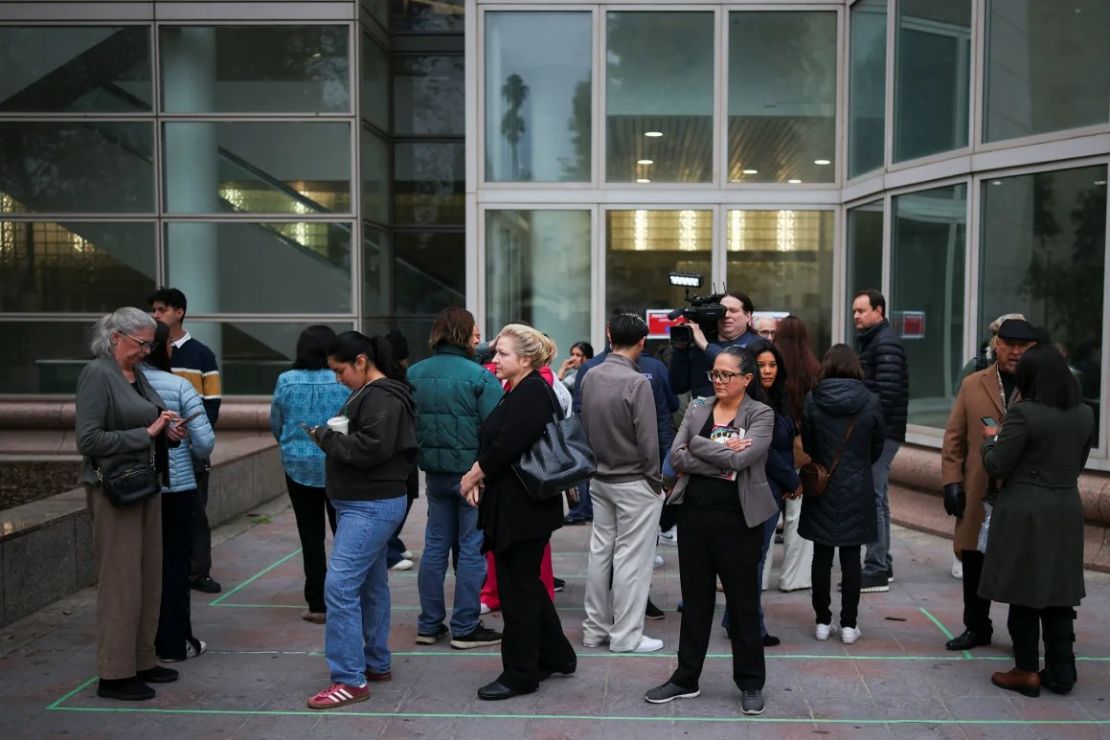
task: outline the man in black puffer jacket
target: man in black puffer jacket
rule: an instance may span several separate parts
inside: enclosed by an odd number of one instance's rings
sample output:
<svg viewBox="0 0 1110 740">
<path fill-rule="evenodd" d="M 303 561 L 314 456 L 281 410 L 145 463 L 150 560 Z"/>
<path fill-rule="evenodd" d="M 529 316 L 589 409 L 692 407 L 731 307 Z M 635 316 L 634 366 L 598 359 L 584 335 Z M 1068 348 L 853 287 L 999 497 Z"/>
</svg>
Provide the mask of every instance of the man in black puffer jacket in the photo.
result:
<svg viewBox="0 0 1110 740">
<path fill-rule="evenodd" d="M 862 577 L 862 592 L 886 592 L 893 578 L 892 559 L 890 553 L 890 516 L 888 481 L 892 462 L 906 435 L 909 379 L 905 352 L 888 320 L 885 298 L 878 290 L 868 289 L 855 294 L 852 306 L 854 323 L 858 333 L 858 354 L 864 373 L 864 381 L 868 388 L 879 396 L 884 416 L 886 435 L 882 455 L 874 464 L 872 474 L 875 489 L 878 523 L 878 540 L 867 546 Z"/>
</svg>

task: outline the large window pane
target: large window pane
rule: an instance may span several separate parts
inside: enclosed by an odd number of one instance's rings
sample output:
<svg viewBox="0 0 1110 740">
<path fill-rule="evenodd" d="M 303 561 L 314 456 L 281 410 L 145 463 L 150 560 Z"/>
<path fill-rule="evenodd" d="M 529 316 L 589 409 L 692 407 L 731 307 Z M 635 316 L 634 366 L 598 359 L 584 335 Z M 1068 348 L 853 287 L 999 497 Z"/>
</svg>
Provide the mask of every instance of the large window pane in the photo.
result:
<svg viewBox="0 0 1110 740">
<path fill-rule="evenodd" d="M 488 12 L 485 41 L 485 179 L 492 181 L 589 181 L 591 172 L 591 116 L 592 26 L 590 13 Z"/>
<path fill-rule="evenodd" d="M 733 12 L 729 14 L 729 62 L 728 104 L 729 180 L 733 182 L 831 182 L 835 179 L 837 43 L 837 18 L 835 13 L 793 12 Z"/>
<path fill-rule="evenodd" d="M 714 15 L 708 12 L 607 12 L 606 84 L 607 126 L 607 179 L 611 182 L 668 182 L 693 183 L 713 181 Z"/>
<path fill-rule="evenodd" d="M 382 224 L 389 223 L 389 202 L 390 184 L 388 146 L 384 140 L 369 129 L 364 127 L 361 140 L 362 152 L 362 166 L 361 170 L 362 186 L 363 218 Z"/>
<path fill-rule="evenodd" d="M 834 233 L 834 215 L 832 211 L 752 211 L 732 210 L 727 214 L 727 287 L 747 293 L 759 311 L 783 311 L 799 316 L 807 323 L 816 352 L 831 345 L 832 271 L 832 249 Z"/>
<path fill-rule="evenodd" d="M 899 0 L 898 4 L 895 94 L 894 161 L 902 161 L 968 146 L 969 88 L 971 57 L 971 0 Z"/>
<path fill-rule="evenodd" d="M 846 275 L 846 296 L 849 300 L 860 291 L 868 289 L 882 290 L 882 246 L 884 219 L 882 200 L 847 210 Z M 853 319 L 849 310 L 846 314 L 846 336 L 852 336 L 855 332 Z"/>
<path fill-rule="evenodd" d="M 486 335 L 493 336 L 504 324 L 521 321 L 531 324 L 550 336 L 557 344 L 560 358 L 568 357 L 571 344 L 578 341 L 588 341 L 590 334 L 590 212 L 552 210 L 514 211 L 489 211 L 486 215 Z"/>
<path fill-rule="evenodd" d="M 351 173 L 350 126 L 346 123 L 283 123 L 178 122 L 165 124 L 165 189 L 167 210 L 179 213 L 206 213 L 237 212 L 303 214 L 351 211 Z"/>
<path fill-rule="evenodd" d="M 189 298 L 189 313 L 353 313 L 351 294 L 351 232 L 349 224 L 307 223 L 189 223 L 169 223 L 166 232 L 166 260 L 167 282 L 184 291 Z"/>
<path fill-rule="evenodd" d="M 147 111 L 151 108 L 150 30 L 148 26 L 42 27 L 0 26 L 0 112 L 124 112 Z"/>
<path fill-rule="evenodd" d="M 0 213 L 63 212 L 112 212 L 125 213 L 152 212 L 154 208 L 152 126 L 146 123 L 90 122 L 45 123 L 37 122 L 0 122 Z"/>
<path fill-rule="evenodd" d="M 464 57 L 459 55 L 394 56 L 393 78 L 394 133 L 401 135 L 465 135 L 464 105 Z"/>
<path fill-rule="evenodd" d="M 461 225 L 465 223 L 465 149 L 462 143 L 415 142 L 395 144 L 394 213 L 395 223 L 403 225 L 423 225 L 442 224 Z"/>
<path fill-rule="evenodd" d="M 1036 325 L 1043 327 L 1066 355 L 1080 383 L 1084 400 L 1099 414 L 1104 370 L 1102 332 L 1106 318 L 1103 282 L 1106 248 L 1107 169 L 1104 165 L 997 179 L 984 183 L 981 239 L 980 306 L 978 333 L 1002 313 L 1019 312 Z"/>
<path fill-rule="evenodd" d="M 984 139 L 993 141 L 1107 122 L 1110 105 L 1110 46 L 1106 42 L 1106 32 L 1110 27 L 1110 4 L 1104 0 L 1075 0 L 1065 3 L 1058 0 L 1025 0 L 1017 4 L 1010 0 L 988 2 Z"/>
<path fill-rule="evenodd" d="M 0 363 L 0 393 L 23 394 L 74 394 L 81 370 L 92 358 L 89 343 L 92 335 L 93 321 L 73 322 L 19 320 L 15 321 L 0 321 L 0 346 L 7 348 L 4 361 Z M 137 298 L 127 302 L 127 306 L 142 300 Z"/>
<path fill-rule="evenodd" d="M 363 245 L 364 313 L 368 315 L 388 316 L 420 314 L 433 315 L 443 308 L 451 305 L 464 306 L 466 302 L 466 285 L 465 234 L 461 232 L 395 232 L 391 235 L 368 226 L 364 231 Z"/>
<path fill-rule="evenodd" d="M 355 328 L 352 322 L 337 321 L 268 323 L 253 321 L 189 321 L 188 326 L 190 333 L 212 349 L 220 365 L 222 387 L 224 395 L 272 395 L 279 374 L 291 368 L 299 335 L 308 326 L 321 323 L 332 327 L 337 333 Z"/>
<path fill-rule="evenodd" d="M 887 46 L 887 0 L 861 0 L 850 8 L 849 112 L 848 131 L 849 136 L 848 169 L 849 178 L 881 168 L 884 163 L 884 132 L 886 97 L 885 75 Z"/>
<path fill-rule="evenodd" d="M 65 222 L 61 223 L 0 221 L 0 311 L 17 312 L 108 312 L 121 306 L 141 302 L 155 287 L 154 225 L 149 223 Z"/>
<path fill-rule="evenodd" d="M 428 0 L 391 0 L 391 32 L 450 32 L 462 34 L 464 26 L 464 12 L 465 0 L 436 0 L 432 3 Z"/>
<path fill-rule="evenodd" d="M 411 365 L 431 355 L 431 349 L 428 342 L 435 316 L 431 315 L 424 316 L 398 316 L 370 317 L 363 319 L 361 331 L 368 336 L 380 335 L 385 336 L 391 332 L 399 333 L 407 343 L 409 351 L 408 364 Z"/>
<path fill-rule="evenodd" d="M 362 53 L 361 66 L 362 70 L 360 107 L 362 117 L 384 131 L 388 131 L 389 123 L 389 61 L 385 50 L 368 35 L 364 34 L 362 41 Z"/>
<path fill-rule="evenodd" d="M 164 107 L 167 112 L 343 112 L 350 111 L 348 27 L 338 26 L 188 26 L 160 28 Z"/>
<path fill-rule="evenodd" d="M 966 359 L 963 355 L 964 316 L 964 277 L 967 193 L 966 185 L 962 184 L 898 196 L 893 199 L 892 270 L 893 288 L 888 300 L 891 321 L 905 348 L 910 374 L 909 423 L 940 428 L 946 425 L 960 371 Z"/>
<path fill-rule="evenodd" d="M 711 211 L 687 210 L 639 210 L 607 211 L 606 216 L 606 316 L 616 308 L 641 314 L 650 309 L 669 309 L 684 305 L 684 290 L 669 284 L 668 273 L 675 271 L 699 273 L 703 276 L 705 288 L 693 292 L 703 294 L 710 292 L 713 215 Z"/>
</svg>

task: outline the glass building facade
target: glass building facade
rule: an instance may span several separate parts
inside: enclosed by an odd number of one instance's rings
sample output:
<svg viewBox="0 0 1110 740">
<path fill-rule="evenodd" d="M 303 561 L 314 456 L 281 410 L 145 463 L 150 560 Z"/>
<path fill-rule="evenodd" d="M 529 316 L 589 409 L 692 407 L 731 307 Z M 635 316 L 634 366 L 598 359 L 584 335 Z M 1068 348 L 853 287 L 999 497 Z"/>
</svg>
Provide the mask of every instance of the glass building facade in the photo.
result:
<svg viewBox="0 0 1110 740">
<path fill-rule="evenodd" d="M 853 337 L 848 307 L 855 290 L 880 287 L 911 360 L 910 440 L 936 447 L 964 367 L 997 314 L 1022 311 L 1065 351 L 1103 430 L 1110 421 L 1106 405 L 1107 170 L 1110 165 L 1110 50 L 1101 37 L 1110 24 L 1110 0 L 830 0 L 660 4 L 419 0 L 257 3 L 246 20 L 239 4 L 167 2 L 99 4 L 57 2 L 0 10 L 0 300 L 0 337 L 10 349 L 0 373 L 0 394 L 9 397 L 65 396 L 85 359 L 86 330 L 97 313 L 143 300 L 156 285 L 173 284 L 190 295 L 189 327 L 221 356 L 228 396 L 265 396 L 289 359 L 299 329 L 316 322 L 377 332 L 399 327 L 420 358 L 433 314 L 449 303 L 471 307 L 487 335 L 509 320 L 533 321 L 565 350 L 580 338 L 603 344 L 604 318 L 614 307 L 637 312 L 674 308 L 684 297 L 665 280 L 669 271 L 700 272 L 711 286 L 747 291 L 759 310 L 796 313 L 811 325 L 816 349 Z M 1105 433 L 1090 464 L 1110 469 Z"/>
</svg>

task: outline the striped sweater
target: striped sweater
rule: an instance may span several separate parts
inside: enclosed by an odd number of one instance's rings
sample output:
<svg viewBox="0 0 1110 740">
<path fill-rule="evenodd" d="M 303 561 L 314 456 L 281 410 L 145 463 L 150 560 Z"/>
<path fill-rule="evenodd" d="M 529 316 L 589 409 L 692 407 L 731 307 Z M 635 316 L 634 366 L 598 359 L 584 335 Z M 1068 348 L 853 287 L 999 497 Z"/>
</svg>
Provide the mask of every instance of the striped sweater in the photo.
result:
<svg viewBox="0 0 1110 740">
<path fill-rule="evenodd" d="M 171 357 L 172 372 L 190 382 L 201 397 L 207 415 L 212 428 L 217 424 L 221 399 L 221 384 L 219 371 L 214 353 L 205 345 L 186 333 L 181 339 L 175 342 Z"/>
</svg>

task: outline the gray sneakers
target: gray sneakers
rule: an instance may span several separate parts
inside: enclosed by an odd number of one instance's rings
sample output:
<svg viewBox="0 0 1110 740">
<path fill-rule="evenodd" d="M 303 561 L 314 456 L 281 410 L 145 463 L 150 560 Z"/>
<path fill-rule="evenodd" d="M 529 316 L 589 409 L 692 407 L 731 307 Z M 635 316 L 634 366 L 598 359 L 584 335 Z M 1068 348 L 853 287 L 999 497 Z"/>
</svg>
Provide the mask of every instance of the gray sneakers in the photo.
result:
<svg viewBox="0 0 1110 740">
<path fill-rule="evenodd" d="M 765 708 L 765 704 L 764 699 L 760 690 L 743 690 L 741 693 L 741 708 L 743 713 L 747 715 L 759 715 L 763 713 Z"/>
</svg>

